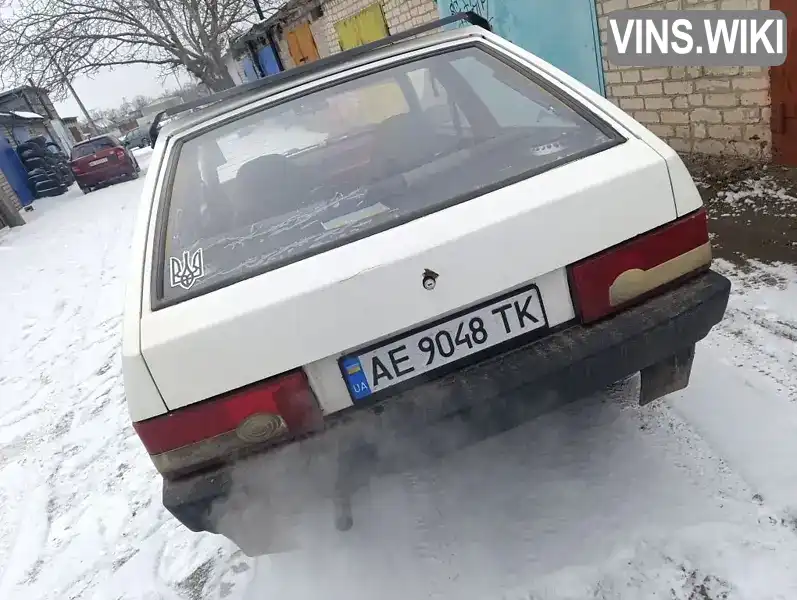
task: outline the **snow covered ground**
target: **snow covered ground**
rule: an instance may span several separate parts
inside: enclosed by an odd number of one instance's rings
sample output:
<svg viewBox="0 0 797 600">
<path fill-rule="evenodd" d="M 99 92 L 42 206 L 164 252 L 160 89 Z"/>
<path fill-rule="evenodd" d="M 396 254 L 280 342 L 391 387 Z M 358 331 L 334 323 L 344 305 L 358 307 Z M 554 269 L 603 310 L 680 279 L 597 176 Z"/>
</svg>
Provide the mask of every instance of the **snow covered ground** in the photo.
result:
<svg viewBox="0 0 797 600">
<path fill-rule="evenodd" d="M 735 281 L 727 318 L 699 348 L 690 388 L 664 401 L 641 409 L 630 402 L 637 380 L 629 381 L 418 471 L 380 479 L 355 498 L 356 528 L 344 534 L 335 532 L 327 514 L 308 517 L 316 527 L 313 549 L 256 560 L 246 558 L 221 537 L 190 533 L 169 516 L 160 503 L 160 480 L 130 426 L 123 397 L 119 355 L 120 313 L 128 245 L 142 179 L 83 196 L 73 191 L 64 197 L 38 200 L 26 226 L 0 235 L 0 598 L 124 600 L 397 599 L 522 600 L 602 598 L 690 600 L 797 599 L 797 273 L 791 265 L 716 265 Z M 144 169 L 149 156 L 145 150 L 138 157 Z"/>
</svg>

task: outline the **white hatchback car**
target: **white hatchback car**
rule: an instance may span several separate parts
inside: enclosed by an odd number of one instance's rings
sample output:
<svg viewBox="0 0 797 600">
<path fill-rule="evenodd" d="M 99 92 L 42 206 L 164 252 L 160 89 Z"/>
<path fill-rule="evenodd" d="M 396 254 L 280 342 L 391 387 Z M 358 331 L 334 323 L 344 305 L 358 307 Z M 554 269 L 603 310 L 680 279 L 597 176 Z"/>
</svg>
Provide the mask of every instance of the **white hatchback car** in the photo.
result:
<svg viewBox="0 0 797 600">
<path fill-rule="evenodd" d="M 673 150 L 613 104 L 549 64 L 478 25 L 431 33 L 452 20 L 479 21 L 468 14 L 430 24 L 207 99 L 160 130 L 145 184 L 126 299 L 123 348 L 124 382 L 133 425 L 163 479 L 164 506 L 191 530 L 223 533 L 252 556 L 299 540 L 310 500 L 330 499 L 339 530 L 352 526 L 350 497 L 374 473 L 444 453 L 641 371 L 641 404 L 687 386 L 695 346 L 724 315 L 730 282 L 712 271 L 706 212 L 685 166 Z"/>
</svg>

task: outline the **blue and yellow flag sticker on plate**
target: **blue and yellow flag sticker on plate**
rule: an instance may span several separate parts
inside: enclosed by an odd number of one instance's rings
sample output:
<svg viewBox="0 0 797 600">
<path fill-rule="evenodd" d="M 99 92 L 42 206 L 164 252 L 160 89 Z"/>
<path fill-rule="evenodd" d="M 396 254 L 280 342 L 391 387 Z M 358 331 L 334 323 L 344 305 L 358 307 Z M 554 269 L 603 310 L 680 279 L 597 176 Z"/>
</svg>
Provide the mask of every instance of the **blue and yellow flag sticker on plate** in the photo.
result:
<svg viewBox="0 0 797 600">
<path fill-rule="evenodd" d="M 349 375 L 353 375 L 360 372 L 362 370 L 359 361 L 355 364 L 351 364 L 346 367 L 346 371 Z"/>
<path fill-rule="evenodd" d="M 364 399 L 372 394 L 366 375 L 358 358 L 356 357 L 346 357 L 341 362 L 347 385 L 354 400 Z"/>
</svg>

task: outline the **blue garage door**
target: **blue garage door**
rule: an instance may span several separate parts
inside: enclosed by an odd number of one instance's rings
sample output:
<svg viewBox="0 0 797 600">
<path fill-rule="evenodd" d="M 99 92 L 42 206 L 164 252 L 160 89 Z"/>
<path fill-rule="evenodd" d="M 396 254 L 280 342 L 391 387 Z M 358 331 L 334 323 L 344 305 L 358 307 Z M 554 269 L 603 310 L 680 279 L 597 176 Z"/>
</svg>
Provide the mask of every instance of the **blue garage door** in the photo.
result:
<svg viewBox="0 0 797 600">
<path fill-rule="evenodd" d="M 250 56 L 246 55 L 242 61 L 244 73 L 244 77 L 247 82 L 253 81 L 259 78 L 259 77 L 255 68 L 252 60 Z"/>
<path fill-rule="evenodd" d="M 258 56 L 261 67 L 266 74 L 267 75 L 272 75 L 280 72 L 279 66 L 273 49 L 269 46 L 264 46 L 258 52 Z"/>
<path fill-rule="evenodd" d="M 34 198 L 31 190 L 28 184 L 28 178 L 27 171 L 23 165 L 16 152 L 9 142 L 4 136 L 0 135 L 0 170 L 2 170 L 12 188 L 16 193 L 22 206 L 26 206 L 32 203 Z"/>
<path fill-rule="evenodd" d="M 559 68 L 600 94 L 605 96 L 601 57 L 594 0 L 441 0 L 438 4 L 441 17 L 464 11 L 474 11 L 487 18 L 496 33 L 529 51 Z"/>
</svg>

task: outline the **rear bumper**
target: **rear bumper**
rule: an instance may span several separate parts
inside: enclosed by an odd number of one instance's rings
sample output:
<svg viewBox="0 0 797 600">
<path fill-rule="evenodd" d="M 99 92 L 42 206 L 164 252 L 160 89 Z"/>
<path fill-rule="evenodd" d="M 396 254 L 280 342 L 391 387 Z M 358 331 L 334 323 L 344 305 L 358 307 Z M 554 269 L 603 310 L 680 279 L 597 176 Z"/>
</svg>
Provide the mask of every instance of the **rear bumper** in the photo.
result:
<svg viewBox="0 0 797 600">
<path fill-rule="evenodd" d="M 164 480 L 163 497 L 165 507 L 180 521 L 194 531 L 219 531 L 218 522 L 229 512 L 252 502 L 280 503 L 276 496 L 284 496 L 288 502 L 311 489 L 322 495 L 334 494 L 344 478 L 349 492 L 365 482 L 371 474 L 406 467 L 417 458 L 422 462 L 515 426 L 521 422 L 590 393 L 692 348 L 723 318 L 730 290 L 730 281 L 711 270 L 677 288 L 607 320 L 588 326 L 576 325 L 512 351 L 485 360 L 439 380 L 433 381 L 386 399 L 372 407 L 346 410 L 331 416 L 326 430 L 320 435 L 282 448 L 240 460 L 233 465 L 174 481 Z M 301 478 L 307 482 L 301 493 L 287 489 Z M 349 455 L 349 478 L 338 456 Z"/>
<path fill-rule="evenodd" d="M 80 187 L 88 187 L 98 185 L 126 177 L 132 174 L 134 170 L 134 166 L 131 162 L 125 161 L 104 169 L 76 175 L 75 178 Z"/>
</svg>

